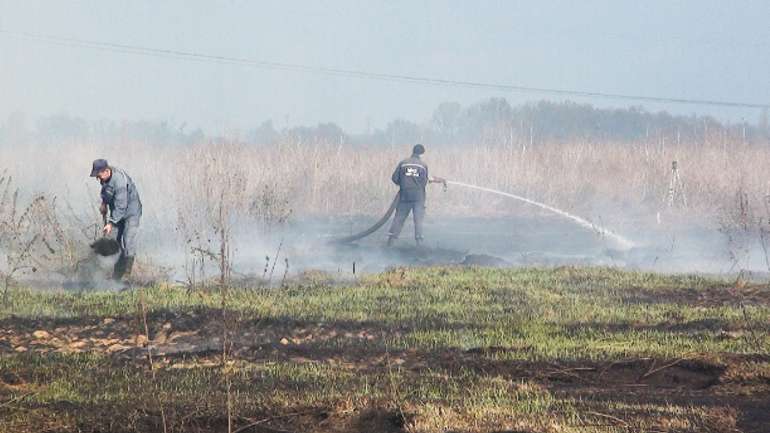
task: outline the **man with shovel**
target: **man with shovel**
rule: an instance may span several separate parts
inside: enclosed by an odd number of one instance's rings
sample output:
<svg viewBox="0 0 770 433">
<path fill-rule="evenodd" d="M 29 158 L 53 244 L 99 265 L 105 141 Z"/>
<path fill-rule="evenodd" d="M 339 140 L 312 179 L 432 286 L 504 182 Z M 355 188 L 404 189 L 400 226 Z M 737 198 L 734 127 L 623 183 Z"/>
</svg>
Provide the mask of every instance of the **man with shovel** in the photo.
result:
<svg viewBox="0 0 770 433">
<path fill-rule="evenodd" d="M 110 166 L 106 159 L 98 159 L 93 162 L 90 176 L 98 179 L 101 185 L 101 201 L 100 211 L 104 220 L 103 234 L 111 237 L 113 230 L 117 231 L 116 237 L 121 249 L 120 256 L 114 267 L 113 277 L 117 282 L 130 276 L 136 252 L 137 234 L 142 213 L 142 205 L 137 188 L 129 175 L 119 168 Z M 109 218 L 107 215 L 109 209 Z"/>
<path fill-rule="evenodd" d="M 420 157 L 425 151 L 423 144 L 418 144 L 413 147 L 412 155 L 399 163 L 392 175 L 392 180 L 400 189 L 396 213 L 390 229 L 387 244 L 389 248 L 398 237 L 410 212 L 413 214 L 414 227 L 416 244 L 420 247 L 423 241 L 423 222 L 425 214 L 426 187 L 428 183 L 442 183 L 446 189 L 446 182 L 443 178 L 429 177 L 427 164 L 422 161 Z"/>
</svg>

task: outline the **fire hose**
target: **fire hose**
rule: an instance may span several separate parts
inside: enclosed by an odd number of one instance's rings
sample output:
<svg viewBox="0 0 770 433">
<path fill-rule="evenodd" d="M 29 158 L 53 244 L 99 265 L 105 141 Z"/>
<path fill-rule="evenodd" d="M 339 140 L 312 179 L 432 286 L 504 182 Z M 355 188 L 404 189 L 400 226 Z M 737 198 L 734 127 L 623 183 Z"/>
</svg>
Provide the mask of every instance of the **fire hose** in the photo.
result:
<svg viewBox="0 0 770 433">
<path fill-rule="evenodd" d="M 346 237 L 335 239 L 331 242 L 336 243 L 351 243 L 368 236 L 380 229 L 390 218 L 396 210 L 400 197 L 400 193 L 397 193 L 384 215 L 373 225 L 367 229 L 358 233 Z M 435 180 L 431 180 L 430 182 L 443 184 L 444 191 L 447 191 L 447 181 L 441 178 L 435 178 Z"/>
<path fill-rule="evenodd" d="M 361 232 L 345 237 L 333 240 L 333 243 L 351 243 L 370 235 L 378 230 L 388 221 L 395 211 L 399 201 L 400 193 L 397 193 L 394 198 L 390 206 L 383 216 L 373 225 L 367 229 Z"/>
<path fill-rule="evenodd" d="M 635 246 L 634 242 L 610 230 L 595 224 L 578 216 L 549 205 L 521 196 L 493 189 L 451 180 L 437 179 L 438 183 L 443 183 L 445 191 L 448 184 L 454 185 L 485 192 L 492 193 L 514 199 L 540 208 L 565 218 L 579 225 L 615 242 L 621 250 L 628 250 Z M 350 243 L 365 237 L 377 231 L 381 226 L 385 224 L 395 211 L 399 200 L 399 194 L 396 195 L 385 215 L 372 226 L 361 232 L 342 238 L 336 239 L 332 242 L 339 243 Z"/>
</svg>

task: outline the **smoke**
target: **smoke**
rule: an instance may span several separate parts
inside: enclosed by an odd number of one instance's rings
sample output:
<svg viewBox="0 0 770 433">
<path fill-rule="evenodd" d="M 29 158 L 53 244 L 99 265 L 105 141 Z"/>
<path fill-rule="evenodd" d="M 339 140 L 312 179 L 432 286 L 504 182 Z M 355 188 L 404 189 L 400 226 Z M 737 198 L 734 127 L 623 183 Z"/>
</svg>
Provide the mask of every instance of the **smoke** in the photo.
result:
<svg viewBox="0 0 770 433">
<path fill-rule="evenodd" d="M 76 276 L 50 279 L 61 286 L 68 281 L 96 281 L 84 285 L 105 286 L 111 264 L 91 258 L 88 245 L 99 236 L 99 184 L 88 176 L 92 159 L 103 157 L 127 171 L 137 183 L 144 206 L 139 238 L 139 272 L 144 279 L 160 278 L 183 283 L 215 278 L 222 270 L 217 256 L 225 252 L 231 279 L 279 282 L 311 270 L 321 270 L 342 279 L 401 265 L 468 264 L 467 255 L 496 257 L 513 266 L 605 265 L 656 271 L 717 273 L 768 269 L 760 237 L 767 219 L 761 208 L 748 221 L 720 224 L 718 216 L 734 206 L 730 188 L 740 184 L 755 207 L 763 190 L 761 180 L 748 164 L 739 172 L 723 173 L 723 164 L 762 163 L 769 157 L 763 149 L 744 147 L 739 154 L 722 155 L 708 147 L 682 165 L 689 207 L 662 207 L 671 157 L 687 149 L 651 150 L 641 146 L 619 151 L 617 145 L 550 144 L 534 149 L 487 148 L 428 149 L 426 159 L 434 175 L 467 179 L 481 188 L 501 191 L 505 197 L 452 186 L 446 191 L 430 186 L 425 228 L 427 251 L 415 250 L 409 221 L 395 249 L 384 248 L 386 227 L 353 245 L 335 246 L 330 241 L 359 231 L 371 225 L 385 211 L 396 189 L 388 180 L 392 168 L 410 148 L 361 148 L 321 142 L 283 142 L 272 148 L 223 139 L 161 144 L 111 137 L 64 139 L 29 134 L 18 137 L 24 145 L 3 144 L 0 168 L 6 168 L 24 198 L 39 193 L 56 198 L 57 212 L 78 250 Z M 536 199 L 547 211 L 509 198 L 509 194 Z M 710 185 L 694 182 L 710 175 Z M 566 214 L 554 216 L 552 208 Z M 699 163 L 703 170 L 689 170 Z M 623 178 L 628 182 L 607 180 Z"/>
</svg>

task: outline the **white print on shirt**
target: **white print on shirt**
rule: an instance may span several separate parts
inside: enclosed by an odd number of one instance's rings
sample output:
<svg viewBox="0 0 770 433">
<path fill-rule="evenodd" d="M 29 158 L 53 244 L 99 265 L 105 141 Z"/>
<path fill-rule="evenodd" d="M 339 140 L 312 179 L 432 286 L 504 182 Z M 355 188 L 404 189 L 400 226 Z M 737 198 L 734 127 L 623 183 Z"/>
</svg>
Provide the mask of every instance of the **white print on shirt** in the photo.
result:
<svg viewBox="0 0 770 433">
<path fill-rule="evenodd" d="M 422 166 L 417 164 L 404 164 L 405 171 L 405 175 L 411 177 L 420 177 L 420 173 L 419 170 L 420 168 L 424 169 L 426 168 Z"/>
</svg>

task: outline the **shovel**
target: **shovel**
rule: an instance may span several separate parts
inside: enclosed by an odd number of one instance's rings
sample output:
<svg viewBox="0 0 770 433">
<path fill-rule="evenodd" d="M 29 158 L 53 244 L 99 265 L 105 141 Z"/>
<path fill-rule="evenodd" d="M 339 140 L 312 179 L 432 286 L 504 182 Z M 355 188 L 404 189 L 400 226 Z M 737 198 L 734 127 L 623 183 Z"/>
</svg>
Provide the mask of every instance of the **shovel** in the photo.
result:
<svg viewBox="0 0 770 433">
<path fill-rule="evenodd" d="M 120 251 L 120 245 L 116 239 L 110 236 L 102 235 L 103 236 L 89 245 L 95 253 L 102 256 L 112 256 Z M 103 225 L 104 227 L 107 223 L 107 219 L 106 214 L 102 215 Z"/>
</svg>

